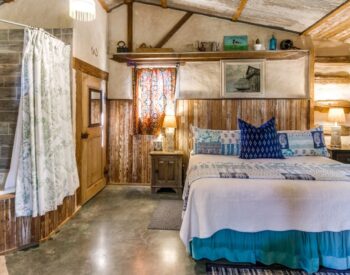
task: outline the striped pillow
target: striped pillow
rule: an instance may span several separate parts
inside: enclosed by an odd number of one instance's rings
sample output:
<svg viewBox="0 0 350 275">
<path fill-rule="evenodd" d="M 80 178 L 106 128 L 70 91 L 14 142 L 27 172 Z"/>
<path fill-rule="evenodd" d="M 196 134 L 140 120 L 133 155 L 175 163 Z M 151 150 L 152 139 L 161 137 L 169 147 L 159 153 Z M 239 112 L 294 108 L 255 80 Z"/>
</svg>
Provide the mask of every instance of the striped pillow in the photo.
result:
<svg viewBox="0 0 350 275">
<path fill-rule="evenodd" d="M 204 129 L 196 127 L 192 127 L 193 141 L 193 149 L 192 154 L 202 154 L 225 155 L 239 155 L 240 147 L 240 130 L 218 130 Z"/>
<path fill-rule="evenodd" d="M 330 157 L 325 143 L 323 131 L 323 127 L 319 127 L 310 130 L 300 131 L 278 131 L 278 139 L 281 146 L 283 155 L 288 157 L 297 156 L 321 156 Z"/>
</svg>

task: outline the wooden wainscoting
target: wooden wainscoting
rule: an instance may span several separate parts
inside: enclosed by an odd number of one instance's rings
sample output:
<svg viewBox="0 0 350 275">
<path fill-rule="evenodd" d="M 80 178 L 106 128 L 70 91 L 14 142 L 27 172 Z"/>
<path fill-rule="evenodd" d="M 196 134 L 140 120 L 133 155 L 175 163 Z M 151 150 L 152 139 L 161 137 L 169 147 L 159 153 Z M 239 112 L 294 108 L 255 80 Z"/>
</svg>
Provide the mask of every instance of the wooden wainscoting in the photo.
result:
<svg viewBox="0 0 350 275">
<path fill-rule="evenodd" d="M 190 125 L 212 129 L 237 129 L 237 118 L 241 118 L 253 124 L 259 125 L 273 116 L 276 117 L 277 128 L 286 130 L 303 129 L 309 128 L 310 124 L 310 102 L 306 99 L 219 99 L 215 100 L 177 100 L 177 111 L 176 148 L 185 152 L 184 164 L 187 164 L 190 150 L 190 144 L 191 136 Z M 151 173 L 149 152 L 152 150 L 152 140 L 155 138 L 148 136 L 133 136 L 133 121 L 132 100 L 111 100 L 109 103 L 109 117 L 110 121 L 109 126 L 109 174 L 111 183 L 118 184 L 129 184 L 134 183 L 146 185 L 150 185 L 150 177 Z"/>
<path fill-rule="evenodd" d="M 0 197 L 0 255 L 10 251 L 30 246 L 48 238 L 52 234 L 76 212 L 76 200 L 75 195 L 66 197 L 62 205 L 59 206 L 57 210 L 49 212 L 42 216 L 34 218 L 30 217 L 23 217 L 15 218 L 15 198 L 13 194 L 2 199 Z"/>
</svg>

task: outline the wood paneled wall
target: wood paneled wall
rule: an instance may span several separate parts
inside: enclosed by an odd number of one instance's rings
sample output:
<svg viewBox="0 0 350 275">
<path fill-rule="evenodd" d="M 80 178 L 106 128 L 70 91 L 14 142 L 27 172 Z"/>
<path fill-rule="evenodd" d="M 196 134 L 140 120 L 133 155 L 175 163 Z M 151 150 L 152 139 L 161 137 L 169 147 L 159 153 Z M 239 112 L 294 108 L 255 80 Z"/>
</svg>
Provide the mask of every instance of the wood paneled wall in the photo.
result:
<svg viewBox="0 0 350 275">
<path fill-rule="evenodd" d="M 0 199 L 0 254 L 25 247 L 37 243 L 41 240 L 45 239 L 70 217 L 76 212 L 76 202 L 75 195 L 64 198 L 63 204 L 59 206 L 57 210 L 49 212 L 42 216 L 34 218 L 30 217 L 23 217 L 15 218 L 15 196 L 10 196 Z"/>
<path fill-rule="evenodd" d="M 310 102 L 306 99 L 220 99 L 214 100 L 178 100 L 176 110 L 178 128 L 176 130 L 176 148 L 185 152 L 186 156 L 184 162 L 186 165 L 191 147 L 190 145 L 191 137 L 190 125 L 212 129 L 237 129 L 237 118 L 241 118 L 253 124 L 259 125 L 273 116 L 276 117 L 277 128 L 286 130 L 303 129 L 309 128 L 310 118 L 309 106 Z M 152 141 L 155 137 L 147 136 L 133 136 L 133 125 L 132 100 L 115 100 L 109 102 L 109 117 L 110 121 L 109 126 L 109 174 L 111 183 L 122 184 L 132 184 L 130 183 L 149 185 L 150 181 L 150 160 L 149 153 L 152 149 Z"/>
</svg>

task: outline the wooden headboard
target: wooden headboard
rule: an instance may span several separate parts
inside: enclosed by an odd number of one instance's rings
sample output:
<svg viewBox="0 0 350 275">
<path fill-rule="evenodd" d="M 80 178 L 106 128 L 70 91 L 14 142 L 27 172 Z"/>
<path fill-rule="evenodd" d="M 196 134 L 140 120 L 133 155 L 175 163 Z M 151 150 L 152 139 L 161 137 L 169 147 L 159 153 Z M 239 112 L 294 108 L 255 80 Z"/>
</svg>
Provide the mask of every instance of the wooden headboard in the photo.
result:
<svg viewBox="0 0 350 275">
<path fill-rule="evenodd" d="M 183 151 L 186 156 L 185 163 L 187 163 L 191 147 L 192 136 L 190 127 L 193 125 L 202 128 L 227 130 L 238 129 L 237 119 L 241 118 L 254 125 L 259 125 L 274 116 L 275 117 L 278 130 L 304 130 L 310 127 L 309 99 L 232 99 L 204 100 L 200 99 L 198 100 L 178 100 L 176 111 L 177 115 L 176 144 L 176 148 Z"/>
</svg>

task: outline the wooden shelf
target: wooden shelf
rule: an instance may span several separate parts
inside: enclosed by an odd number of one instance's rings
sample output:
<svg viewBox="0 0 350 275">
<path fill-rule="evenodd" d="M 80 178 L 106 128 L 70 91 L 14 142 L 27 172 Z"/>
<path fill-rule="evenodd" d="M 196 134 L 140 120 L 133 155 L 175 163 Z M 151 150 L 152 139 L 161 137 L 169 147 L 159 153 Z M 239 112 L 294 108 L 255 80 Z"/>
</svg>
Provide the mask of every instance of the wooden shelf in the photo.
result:
<svg viewBox="0 0 350 275">
<path fill-rule="evenodd" d="M 286 60 L 297 59 L 309 55 L 309 50 L 286 50 L 284 51 L 280 50 L 278 51 L 236 51 L 214 52 L 177 52 L 169 53 L 171 52 L 157 53 L 119 53 L 114 55 L 112 59 L 118 62 L 123 63 L 128 63 L 129 65 L 147 63 L 174 63 L 191 62 L 212 61 L 216 61 L 234 59 L 256 59 L 279 60 Z"/>
</svg>

